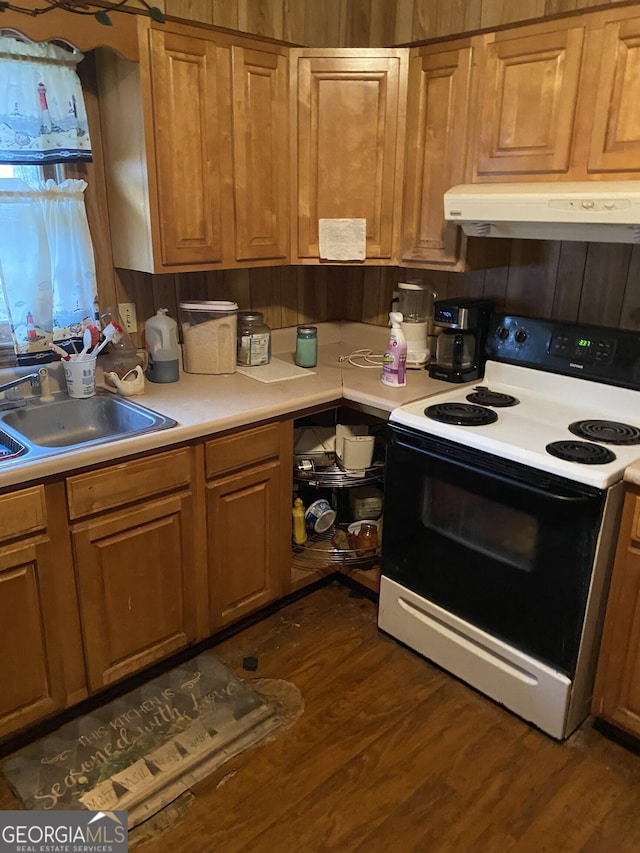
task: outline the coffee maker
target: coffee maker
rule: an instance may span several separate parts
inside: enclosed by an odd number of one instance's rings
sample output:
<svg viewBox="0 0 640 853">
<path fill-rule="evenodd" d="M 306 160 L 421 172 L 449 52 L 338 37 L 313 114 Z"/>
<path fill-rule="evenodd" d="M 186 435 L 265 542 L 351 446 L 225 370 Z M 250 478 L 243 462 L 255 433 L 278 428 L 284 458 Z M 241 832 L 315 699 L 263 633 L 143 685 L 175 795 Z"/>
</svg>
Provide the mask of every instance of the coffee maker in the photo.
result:
<svg viewBox="0 0 640 853">
<path fill-rule="evenodd" d="M 429 373 L 431 377 L 451 382 L 461 383 L 476 379 L 483 374 L 485 358 L 484 349 L 491 315 L 495 305 L 491 300 L 466 298 L 452 298 L 434 301 L 433 325 L 442 329 L 437 338 L 436 353 L 429 366 Z"/>
</svg>

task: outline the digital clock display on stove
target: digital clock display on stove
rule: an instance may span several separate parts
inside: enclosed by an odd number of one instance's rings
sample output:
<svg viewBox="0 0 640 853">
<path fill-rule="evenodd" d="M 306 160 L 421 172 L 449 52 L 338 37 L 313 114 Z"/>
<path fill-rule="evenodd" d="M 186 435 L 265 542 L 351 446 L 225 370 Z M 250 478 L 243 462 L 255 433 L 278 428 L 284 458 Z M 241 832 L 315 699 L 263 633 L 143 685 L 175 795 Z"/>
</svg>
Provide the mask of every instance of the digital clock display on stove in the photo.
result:
<svg viewBox="0 0 640 853">
<path fill-rule="evenodd" d="M 578 335 L 574 335 L 563 332 L 558 332 L 553 335 L 549 348 L 550 355 L 564 358 L 585 363 L 610 363 L 615 349 L 615 342 L 605 339 L 594 339 Z"/>
</svg>

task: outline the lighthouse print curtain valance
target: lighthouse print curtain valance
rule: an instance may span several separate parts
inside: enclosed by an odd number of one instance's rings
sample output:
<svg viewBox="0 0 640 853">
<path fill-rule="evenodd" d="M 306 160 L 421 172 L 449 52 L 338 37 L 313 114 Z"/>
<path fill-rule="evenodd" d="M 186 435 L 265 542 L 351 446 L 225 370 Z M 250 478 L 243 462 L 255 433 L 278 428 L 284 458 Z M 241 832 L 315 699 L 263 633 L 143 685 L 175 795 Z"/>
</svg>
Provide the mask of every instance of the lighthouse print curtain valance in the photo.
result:
<svg viewBox="0 0 640 853">
<path fill-rule="evenodd" d="M 57 184 L 50 179 L 33 188 L 18 179 L 0 179 L 0 288 L 9 317 L 18 365 L 36 365 L 55 358 L 50 350 L 52 341 L 66 348 L 81 341 L 84 328 L 94 322 L 98 310 L 95 262 L 84 202 L 85 181 L 69 179 Z"/>
<path fill-rule="evenodd" d="M 38 165 L 91 160 L 91 147 L 86 113 L 81 86 L 76 67 L 84 55 L 49 43 L 33 44 L 2 35 L 0 42 L 0 162 L 18 165 Z"/>
</svg>

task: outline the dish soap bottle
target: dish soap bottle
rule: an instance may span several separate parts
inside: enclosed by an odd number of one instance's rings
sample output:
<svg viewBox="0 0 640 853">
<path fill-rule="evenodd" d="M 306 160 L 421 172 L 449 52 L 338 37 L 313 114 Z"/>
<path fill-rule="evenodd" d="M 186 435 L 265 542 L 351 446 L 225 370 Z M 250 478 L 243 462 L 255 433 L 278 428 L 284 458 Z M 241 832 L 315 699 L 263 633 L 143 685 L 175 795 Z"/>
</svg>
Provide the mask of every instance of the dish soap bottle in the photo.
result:
<svg viewBox="0 0 640 853">
<path fill-rule="evenodd" d="M 157 311 L 155 316 L 146 321 L 145 328 L 146 347 L 149 357 L 149 362 L 146 375 L 149 380 L 158 383 L 166 383 L 178 381 L 179 377 L 179 350 L 177 334 L 177 324 L 168 314 L 168 309 L 162 308 Z"/>
<path fill-rule="evenodd" d="M 407 344 L 401 326 L 403 319 L 402 313 L 391 311 L 389 315 L 391 326 L 389 343 L 383 357 L 381 379 L 383 384 L 394 387 L 406 386 L 406 364 Z"/>
<path fill-rule="evenodd" d="M 305 509 L 303 505 L 302 499 L 298 497 L 295 499 L 292 511 L 293 521 L 293 540 L 295 544 L 303 545 L 307 539 L 305 520 Z"/>
</svg>

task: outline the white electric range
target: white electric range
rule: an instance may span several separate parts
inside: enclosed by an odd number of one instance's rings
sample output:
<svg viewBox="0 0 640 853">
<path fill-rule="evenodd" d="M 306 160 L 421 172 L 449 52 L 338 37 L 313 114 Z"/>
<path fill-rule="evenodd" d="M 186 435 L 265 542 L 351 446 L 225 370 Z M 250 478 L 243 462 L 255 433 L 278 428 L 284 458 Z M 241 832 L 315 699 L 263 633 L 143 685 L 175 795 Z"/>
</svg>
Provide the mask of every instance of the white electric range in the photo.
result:
<svg viewBox="0 0 640 853">
<path fill-rule="evenodd" d="M 381 628 L 555 737 L 565 738 L 589 713 L 597 653 L 623 494 L 624 468 L 640 458 L 640 334 L 498 314 L 495 318 L 486 348 L 488 358 L 482 380 L 398 408 L 391 413 L 385 480 L 385 511 L 379 624 Z"/>
</svg>

